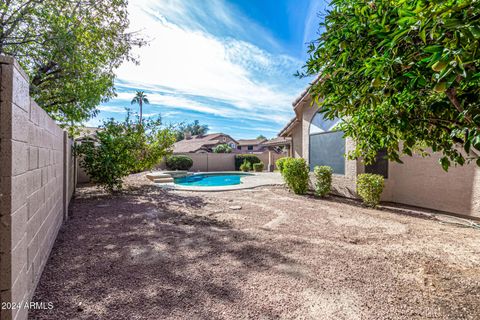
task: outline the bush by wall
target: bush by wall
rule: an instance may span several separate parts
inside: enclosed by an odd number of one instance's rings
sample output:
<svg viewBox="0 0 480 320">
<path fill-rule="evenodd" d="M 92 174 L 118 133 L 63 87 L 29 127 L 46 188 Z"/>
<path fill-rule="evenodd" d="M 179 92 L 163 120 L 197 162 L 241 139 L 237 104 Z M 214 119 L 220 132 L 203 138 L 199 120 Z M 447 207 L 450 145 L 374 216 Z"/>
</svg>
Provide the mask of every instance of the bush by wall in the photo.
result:
<svg viewBox="0 0 480 320">
<path fill-rule="evenodd" d="M 247 172 L 251 170 L 251 166 L 250 162 L 247 161 L 247 160 L 243 160 L 245 161 L 240 165 L 240 170 L 244 172 Z"/>
<path fill-rule="evenodd" d="M 365 204 L 372 207 L 376 207 L 379 204 L 381 195 L 383 191 L 384 185 L 384 180 L 383 176 L 376 174 L 360 174 L 357 178 L 357 193 L 362 199 Z"/>
<path fill-rule="evenodd" d="M 285 157 L 278 159 L 276 162 L 276 166 L 280 172 L 281 173 L 283 172 L 283 168 L 285 161 L 286 161 L 292 157 Z"/>
<path fill-rule="evenodd" d="M 314 170 L 315 180 L 315 191 L 316 195 L 323 197 L 327 195 L 331 190 L 333 169 L 329 166 L 315 166 Z"/>
<path fill-rule="evenodd" d="M 155 120 L 145 119 L 143 125 L 139 125 L 136 121 L 132 121 L 129 112 L 124 122 L 118 122 L 113 119 L 104 122 L 100 130 L 96 131 L 96 139 L 84 141 L 76 147 L 77 154 L 81 155 L 80 160 L 80 165 L 91 178 L 93 182 L 97 183 L 108 191 L 112 192 L 122 188 L 122 179 L 131 173 L 146 170 L 151 168 L 156 164 L 160 162 L 163 157 L 171 153 L 171 148 L 175 140 L 173 132 L 167 128 L 163 128 L 160 119 Z"/>
<path fill-rule="evenodd" d="M 245 160 L 250 163 L 250 165 L 261 162 L 261 161 L 256 155 L 250 154 L 237 154 L 239 155 L 235 155 L 235 170 L 237 170 L 238 171 Z"/>
<path fill-rule="evenodd" d="M 167 169 L 172 170 L 188 170 L 193 166 L 193 162 L 192 158 L 189 157 L 184 155 L 175 155 L 168 157 L 166 161 L 166 165 Z"/>
<path fill-rule="evenodd" d="M 264 163 L 262 162 L 258 162 L 260 163 L 254 163 L 253 166 L 253 170 L 256 172 L 262 172 L 264 168 Z"/>
<path fill-rule="evenodd" d="M 284 160 L 283 165 L 282 175 L 288 187 L 296 194 L 305 194 L 308 189 L 308 181 L 309 169 L 305 159 L 301 158 L 289 158 L 286 160 Z"/>
</svg>

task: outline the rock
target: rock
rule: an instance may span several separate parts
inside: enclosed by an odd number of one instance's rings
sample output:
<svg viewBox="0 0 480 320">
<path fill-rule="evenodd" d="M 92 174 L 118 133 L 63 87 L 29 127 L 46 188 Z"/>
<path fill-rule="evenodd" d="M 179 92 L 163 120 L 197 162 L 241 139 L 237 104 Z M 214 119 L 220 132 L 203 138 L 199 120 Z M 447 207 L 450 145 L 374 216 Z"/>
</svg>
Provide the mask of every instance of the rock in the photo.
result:
<svg viewBox="0 0 480 320">
<path fill-rule="evenodd" d="M 230 206 L 229 209 L 234 210 L 239 210 L 243 208 L 240 206 Z"/>
</svg>

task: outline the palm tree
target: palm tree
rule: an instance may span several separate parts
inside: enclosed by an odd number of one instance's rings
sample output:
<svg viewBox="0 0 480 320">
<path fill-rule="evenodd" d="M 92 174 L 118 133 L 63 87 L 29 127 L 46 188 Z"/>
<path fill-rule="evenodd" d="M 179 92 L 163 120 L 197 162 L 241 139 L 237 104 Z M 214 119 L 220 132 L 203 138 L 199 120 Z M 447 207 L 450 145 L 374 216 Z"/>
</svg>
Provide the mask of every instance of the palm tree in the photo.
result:
<svg viewBox="0 0 480 320">
<path fill-rule="evenodd" d="M 144 91 L 137 91 L 135 96 L 132 100 L 131 103 L 132 105 L 138 103 L 139 105 L 139 123 L 142 124 L 142 107 L 144 103 L 149 105 L 149 101 Z"/>
</svg>

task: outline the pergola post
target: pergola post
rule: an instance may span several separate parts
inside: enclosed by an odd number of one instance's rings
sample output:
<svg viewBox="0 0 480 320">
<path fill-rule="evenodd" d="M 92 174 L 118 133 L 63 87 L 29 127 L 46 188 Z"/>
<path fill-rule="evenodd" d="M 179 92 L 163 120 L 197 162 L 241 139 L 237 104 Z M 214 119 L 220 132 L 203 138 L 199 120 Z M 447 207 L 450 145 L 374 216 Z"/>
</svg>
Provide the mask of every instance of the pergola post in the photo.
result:
<svg viewBox="0 0 480 320">
<path fill-rule="evenodd" d="M 274 170 L 273 158 L 272 151 L 272 150 L 269 146 L 268 151 L 268 157 L 269 161 L 268 166 L 268 172 L 273 172 Z"/>
</svg>

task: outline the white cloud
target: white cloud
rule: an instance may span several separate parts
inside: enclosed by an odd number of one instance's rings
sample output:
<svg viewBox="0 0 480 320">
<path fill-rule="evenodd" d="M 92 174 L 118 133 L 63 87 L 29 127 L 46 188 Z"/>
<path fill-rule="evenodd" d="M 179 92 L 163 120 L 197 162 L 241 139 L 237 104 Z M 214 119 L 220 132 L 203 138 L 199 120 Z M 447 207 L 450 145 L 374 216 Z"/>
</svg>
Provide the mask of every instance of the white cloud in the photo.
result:
<svg viewBox="0 0 480 320">
<path fill-rule="evenodd" d="M 163 94 L 148 94 L 151 103 L 227 117 L 240 116 L 271 120 L 281 123 L 288 121 L 292 113 L 291 102 L 304 84 L 289 76 L 302 63 L 288 56 L 271 54 L 247 41 L 213 35 L 212 28 L 227 28 L 239 33 L 245 27 L 238 22 L 244 22 L 245 18 L 233 16 L 229 7 L 219 0 L 211 2 L 195 1 L 156 1 L 142 0 L 130 2 L 129 10 L 132 30 L 140 30 L 152 40 L 148 46 L 136 50 L 136 54 L 140 57 L 140 65 L 125 63 L 118 71 L 118 77 L 126 87 L 152 90 Z M 211 101 L 220 101 L 224 104 L 200 102 L 190 99 L 191 96 L 203 97 Z M 250 27 L 259 30 L 257 36 L 271 42 L 270 36 L 255 25 Z M 132 93 L 120 92 L 118 99 L 131 100 Z"/>
<path fill-rule="evenodd" d="M 113 106 L 107 106 L 103 105 L 105 106 L 100 106 L 96 109 L 100 109 L 98 110 L 103 111 L 115 113 L 124 113 L 126 112 L 125 108 Z"/>
<path fill-rule="evenodd" d="M 162 94 L 151 92 L 146 94 L 150 103 L 149 107 L 158 108 L 160 113 L 165 117 L 177 114 L 181 111 L 193 111 L 228 118 L 236 119 L 257 120 L 274 121 L 280 123 L 284 123 L 290 119 L 291 117 L 290 113 L 278 112 L 272 113 L 272 109 L 260 110 L 248 110 L 240 109 L 235 106 L 225 107 L 219 107 L 218 104 L 213 101 L 208 103 L 200 102 L 184 96 Z M 132 92 L 122 92 L 118 93 L 117 100 L 123 100 L 127 103 L 131 100 L 133 89 Z M 179 111 L 162 112 L 162 106 L 168 106 L 169 108 L 178 109 Z"/>
</svg>

